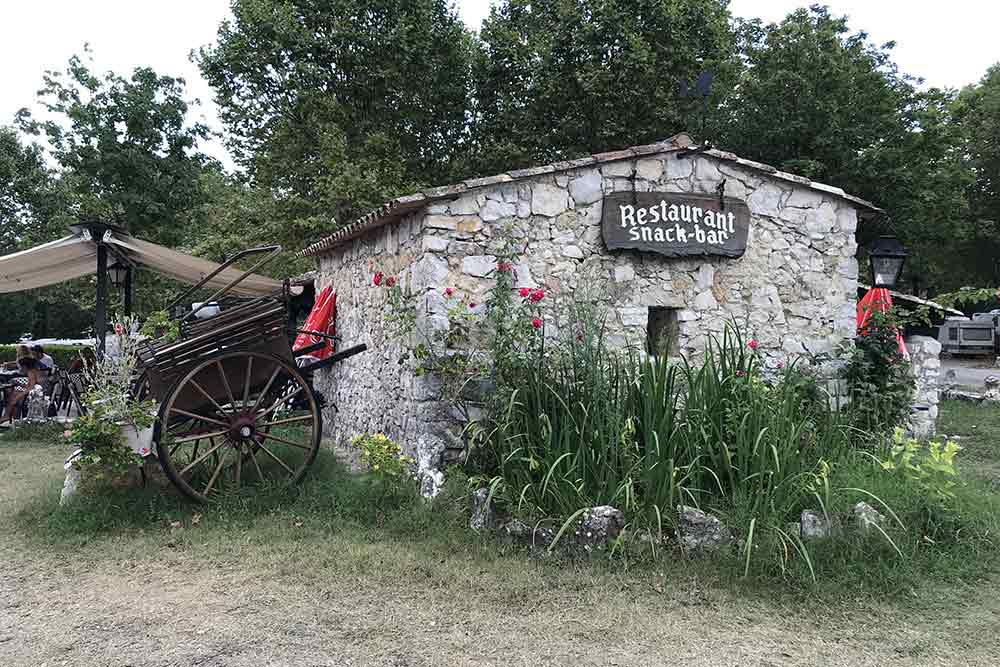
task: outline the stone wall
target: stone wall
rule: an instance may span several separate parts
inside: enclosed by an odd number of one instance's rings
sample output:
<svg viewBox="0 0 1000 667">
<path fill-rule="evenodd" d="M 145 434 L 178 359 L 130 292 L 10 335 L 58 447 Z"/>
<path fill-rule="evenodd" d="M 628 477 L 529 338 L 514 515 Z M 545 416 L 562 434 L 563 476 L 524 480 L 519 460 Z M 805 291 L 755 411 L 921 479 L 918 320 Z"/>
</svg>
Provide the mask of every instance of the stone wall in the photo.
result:
<svg viewBox="0 0 1000 667">
<path fill-rule="evenodd" d="M 857 273 L 855 234 L 858 211 L 843 198 L 699 154 L 681 159 L 671 152 L 561 172 L 544 173 L 471 191 L 452 201 L 429 205 L 402 220 L 321 256 L 319 287 L 332 283 L 338 291 L 338 329 L 346 344 L 368 342 L 369 352 L 335 368 L 327 380 L 328 395 L 341 409 L 329 431 L 339 441 L 361 431 L 381 430 L 410 447 L 422 435 L 444 441 L 448 436 L 446 407 L 434 402 L 433 378 L 415 378 L 399 363 L 400 345 L 384 338 L 381 294 L 369 288 L 374 269 L 396 272 L 422 297 L 419 326 L 424 332 L 448 326 L 442 289 L 452 287 L 472 301 L 481 302 L 492 288 L 501 236 L 510 234 L 525 250 L 515 269 L 517 286 L 546 289 L 545 307 L 552 310 L 585 292 L 600 294 L 608 307 L 611 341 L 645 346 L 650 307 L 673 309 L 678 351 L 689 355 L 703 348 L 708 333 L 719 333 L 734 318 L 774 364 L 805 352 L 830 352 L 854 334 Z M 746 255 L 738 259 L 717 258 L 673 259 L 630 251 L 608 252 L 600 235 L 603 194 L 631 190 L 724 194 L 745 201 L 752 214 Z M 551 334 L 556 322 L 546 314 L 546 331 Z"/>
<path fill-rule="evenodd" d="M 936 422 L 938 415 L 940 359 L 941 344 L 934 338 L 923 336 L 913 336 L 904 340 L 909 352 L 916 386 L 912 411 L 909 424 L 909 431 L 913 436 L 921 439 L 932 437 L 936 431 Z"/>
</svg>

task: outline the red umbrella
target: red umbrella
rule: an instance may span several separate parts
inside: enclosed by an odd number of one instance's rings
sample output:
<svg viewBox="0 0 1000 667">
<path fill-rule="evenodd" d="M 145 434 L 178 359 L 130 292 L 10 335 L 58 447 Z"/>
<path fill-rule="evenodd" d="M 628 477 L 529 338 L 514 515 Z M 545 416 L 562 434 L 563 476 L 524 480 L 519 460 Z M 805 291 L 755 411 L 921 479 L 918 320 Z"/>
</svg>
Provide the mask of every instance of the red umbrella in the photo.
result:
<svg viewBox="0 0 1000 667">
<path fill-rule="evenodd" d="M 868 291 L 857 304 L 857 332 L 860 337 L 867 334 L 866 326 L 873 312 L 889 313 L 892 306 L 892 300 L 889 290 L 885 288 L 873 288 Z M 896 337 L 900 353 L 906 358 L 910 358 L 906 346 L 900 333 L 897 328 Z"/>
<path fill-rule="evenodd" d="M 316 332 L 333 336 L 336 330 L 336 294 L 331 287 L 325 287 L 316 298 L 313 307 L 303 327 L 306 332 Z M 324 347 L 316 351 L 309 354 L 318 359 L 325 359 L 334 351 L 333 340 L 310 333 L 301 333 L 294 342 L 293 349 L 297 350 L 325 341 Z"/>
</svg>

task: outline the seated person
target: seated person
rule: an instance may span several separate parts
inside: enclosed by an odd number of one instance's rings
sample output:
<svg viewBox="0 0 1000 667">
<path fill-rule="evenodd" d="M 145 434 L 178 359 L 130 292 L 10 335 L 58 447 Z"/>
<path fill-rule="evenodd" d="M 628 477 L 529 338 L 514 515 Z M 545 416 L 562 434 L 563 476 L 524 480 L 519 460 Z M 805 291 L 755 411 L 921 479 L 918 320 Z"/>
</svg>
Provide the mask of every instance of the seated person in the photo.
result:
<svg viewBox="0 0 1000 667">
<path fill-rule="evenodd" d="M 41 377 L 41 368 L 38 361 L 27 346 L 17 345 L 17 362 L 19 369 L 26 377 L 15 379 L 15 385 L 9 395 L 4 413 L 0 422 L 13 421 L 18 408 L 34 386 L 40 383 Z"/>
<path fill-rule="evenodd" d="M 32 349 L 35 357 L 39 362 L 43 368 L 50 371 L 54 369 L 55 366 L 53 358 L 45 353 L 43 347 L 40 345 L 35 345 Z"/>
</svg>

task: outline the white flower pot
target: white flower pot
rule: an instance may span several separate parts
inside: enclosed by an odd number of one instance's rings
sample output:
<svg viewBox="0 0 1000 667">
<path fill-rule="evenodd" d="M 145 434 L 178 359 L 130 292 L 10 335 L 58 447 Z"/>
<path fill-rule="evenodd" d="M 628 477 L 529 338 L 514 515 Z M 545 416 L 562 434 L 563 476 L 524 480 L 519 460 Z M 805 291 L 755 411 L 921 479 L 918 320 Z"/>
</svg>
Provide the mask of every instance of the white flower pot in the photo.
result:
<svg viewBox="0 0 1000 667">
<path fill-rule="evenodd" d="M 127 445 L 130 449 L 141 457 L 145 457 L 150 455 L 153 436 L 154 426 L 152 425 L 144 429 L 138 430 L 133 426 L 129 424 L 121 424 L 122 432 L 126 437 L 127 441 Z"/>
</svg>

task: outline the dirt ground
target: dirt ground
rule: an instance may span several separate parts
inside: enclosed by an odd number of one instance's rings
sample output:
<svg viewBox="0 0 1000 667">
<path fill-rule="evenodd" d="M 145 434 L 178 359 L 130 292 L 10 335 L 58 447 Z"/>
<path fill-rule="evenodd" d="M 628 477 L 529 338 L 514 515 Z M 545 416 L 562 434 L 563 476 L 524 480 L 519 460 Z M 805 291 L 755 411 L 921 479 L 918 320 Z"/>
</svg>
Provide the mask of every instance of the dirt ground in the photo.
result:
<svg viewBox="0 0 1000 667">
<path fill-rule="evenodd" d="M 181 536 L 166 528 L 134 534 L 108 534 L 68 550 L 42 546 L 11 519 L 43 489 L 55 501 L 61 451 L 0 445 L 0 666 L 224 667 L 369 665 L 404 666 L 443 665 L 655 665 L 728 666 L 997 665 L 1000 660 L 1000 610 L 994 582 L 973 599 L 935 609 L 916 610 L 845 603 L 796 605 L 736 594 L 733 589 L 680 574 L 664 580 L 590 569 L 556 568 L 515 556 L 484 560 L 460 551 L 430 552 L 415 544 L 346 531 L 313 538 L 275 540 L 267 525 L 241 536 L 207 525 L 185 527 Z"/>
</svg>

